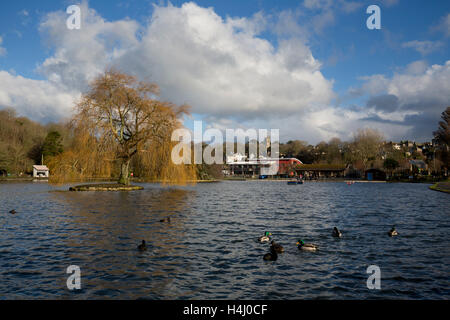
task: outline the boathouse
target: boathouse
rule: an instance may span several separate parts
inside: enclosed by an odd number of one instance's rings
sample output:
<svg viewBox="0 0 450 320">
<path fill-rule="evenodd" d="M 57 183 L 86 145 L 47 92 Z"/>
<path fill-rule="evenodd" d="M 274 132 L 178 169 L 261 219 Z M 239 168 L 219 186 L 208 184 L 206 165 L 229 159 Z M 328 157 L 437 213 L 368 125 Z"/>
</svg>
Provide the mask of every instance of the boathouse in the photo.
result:
<svg viewBox="0 0 450 320">
<path fill-rule="evenodd" d="M 370 181 L 375 180 L 383 181 L 386 180 L 386 173 L 380 169 L 372 168 L 365 171 L 365 178 Z"/>
<path fill-rule="evenodd" d="M 344 177 L 345 173 L 346 166 L 342 164 L 302 164 L 296 166 L 295 170 L 299 176 L 302 175 L 306 179 L 332 178 L 340 178 Z"/>
<path fill-rule="evenodd" d="M 33 177 L 36 178 L 48 178 L 49 176 L 49 170 L 47 166 L 43 165 L 33 165 Z"/>
</svg>

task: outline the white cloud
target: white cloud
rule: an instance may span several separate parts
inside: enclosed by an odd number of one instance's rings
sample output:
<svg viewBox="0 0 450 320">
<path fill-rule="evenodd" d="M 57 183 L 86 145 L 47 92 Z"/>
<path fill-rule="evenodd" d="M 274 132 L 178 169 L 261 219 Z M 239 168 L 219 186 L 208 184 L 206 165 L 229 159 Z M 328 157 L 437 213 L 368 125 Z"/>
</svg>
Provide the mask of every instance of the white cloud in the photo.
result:
<svg viewBox="0 0 450 320">
<path fill-rule="evenodd" d="M 446 107 L 450 105 L 450 91 L 448 90 L 450 82 L 450 60 L 442 65 L 436 64 L 429 66 L 422 60 L 411 63 L 404 70 L 397 72 L 390 78 L 383 75 L 374 75 L 362 78 L 365 82 L 357 91 L 360 95 L 365 93 L 374 97 L 368 101 L 378 101 L 373 103 L 373 109 L 365 108 L 371 112 L 367 117 L 379 123 L 398 125 L 407 125 L 411 127 L 408 131 L 404 131 L 400 137 L 414 137 L 420 139 L 429 139 L 440 118 L 440 114 Z M 388 99 L 384 97 L 392 97 Z"/>
<path fill-rule="evenodd" d="M 434 101 L 438 104 L 446 105 L 450 103 L 450 90 L 448 90 L 450 82 L 450 60 L 443 65 L 439 65 L 437 64 L 429 66 L 423 73 L 419 74 L 416 73 L 409 67 L 405 73 L 398 73 L 393 76 L 388 85 L 386 90 L 389 94 L 393 94 L 399 97 L 401 104 L 416 104 L 424 103 L 421 107 L 419 104 L 418 108 L 423 108 L 423 111 L 429 111 L 430 105 L 425 104 L 426 101 Z"/>
<path fill-rule="evenodd" d="M 220 18 L 212 8 L 202 8 L 193 3 L 186 3 L 179 7 L 170 6 L 164 7 L 155 6 L 154 13 L 140 40 L 135 36 L 139 28 L 136 22 L 129 20 L 106 22 L 94 10 L 83 7 L 82 29 L 76 32 L 64 28 L 64 13 L 51 13 L 41 26 L 42 32 L 48 36 L 48 41 L 55 49 L 55 54 L 44 61 L 39 70 L 52 81 L 61 83 L 69 89 L 83 90 L 87 81 L 111 65 L 135 74 L 141 78 L 157 82 L 161 87 L 162 97 L 178 103 L 192 104 L 193 112 L 218 116 L 251 117 L 259 118 L 277 114 L 296 112 L 311 106 L 328 104 L 333 95 L 332 83 L 323 77 L 320 71 L 320 64 L 312 55 L 311 51 L 302 41 L 294 39 L 282 40 L 277 49 L 268 41 L 258 36 L 264 21 L 262 15 L 256 15 L 251 18 Z"/>
<path fill-rule="evenodd" d="M 402 43 L 402 47 L 405 48 L 412 48 L 414 49 L 423 55 L 426 55 L 431 53 L 439 49 L 444 45 L 441 41 L 427 41 L 429 40 L 424 41 L 414 40 L 412 41 Z"/>
<path fill-rule="evenodd" d="M 442 17 L 440 23 L 434 28 L 441 31 L 445 34 L 446 37 L 450 37 L 450 13 L 449 13 Z"/>
<path fill-rule="evenodd" d="M 217 15 L 212 8 L 203 8 L 193 3 L 185 3 L 181 7 L 167 6 L 155 6 L 153 15 L 145 27 L 132 20 L 107 21 L 84 3 L 82 7 L 82 30 L 68 30 L 65 25 L 66 14 L 62 12 L 51 13 L 41 22 L 40 31 L 53 53 L 38 68 L 46 80 L 32 80 L 13 75 L 5 71 L 0 72 L 0 82 L 8 84 L 0 88 L 0 106 L 13 106 L 21 113 L 37 120 L 52 119 L 69 115 L 73 102 L 86 87 L 87 82 L 110 66 L 135 74 L 144 80 L 153 81 L 160 85 L 163 98 L 179 104 L 187 103 L 192 105 L 194 113 L 203 115 L 209 124 L 234 128 L 280 128 L 281 139 L 296 138 L 316 142 L 334 137 L 349 138 L 352 132 L 361 127 L 376 127 L 392 137 L 403 137 L 417 127 L 417 122 L 425 117 L 438 117 L 442 104 L 450 104 L 448 85 L 450 81 L 450 64 L 428 66 L 422 61 L 417 61 L 391 77 L 381 74 L 364 77 L 362 86 L 354 90 L 360 94 L 394 96 L 398 99 L 377 99 L 378 103 L 385 101 L 398 101 L 398 106 L 390 109 L 375 105 L 346 108 L 333 106 L 333 81 L 325 78 L 321 72 L 321 63 L 315 59 L 305 39 L 304 30 L 295 20 L 300 13 L 286 13 L 293 37 L 280 38 L 277 47 L 259 35 L 270 25 L 265 16 L 259 13 L 249 18 L 223 18 Z M 310 8 L 327 8 L 328 2 L 308 1 Z"/>
<path fill-rule="evenodd" d="M 67 13 L 63 12 L 49 13 L 40 26 L 40 30 L 49 46 L 54 48 L 55 53 L 44 61 L 38 69 L 43 74 L 51 81 L 60 83 L 70 90 L 84 91 L 87 87 L 87 83 L 104 70 L 109 65 L 113 65 L 114 61 L 138 44 L 136 34 L 139 27 L 136 21 L 128 20 L 122 20 L 111 22 L 106 21 L 84 3 L 81 5 L 82 13 L 81 30 L 69 30 L 66 26 Z"/>
<path fill-rule="evenodd" d="M 5 56 L 7 52 L 6 48 L 5 48 L 1 46 L 3 42 L 3 39 L 0 35 L 0 57 Z"/>
<path fill-rule="evenodd" d="M 303 0 L 303 7 L 316 13 L 311 20 L 311 26 L 316 34 L 323 34 L 324 30 L 329 27 L 335 24 L 337 14 L 342 12 L 346 13 L 350 13 L 354 12 L 362 7 L 363 3 L 355 1 L 337 0 Z"/>
<path fill-rule="evenodd" d="M 77 93 L 71 93 L 64 90 L 56 85 L 44 80 L 33 80 L 14 75 L 5 71 L 0 71 L 0 82 L 2 85 L 0 88 L 0 106 L 14 108 L 19 114 L 27 116 L 34 120 L 45 120 L 56 121 L 64 118 L 68 116 L 72 110 L 73 104 L 79 96 Z"/>
<path fill-rule="evenodd" d="M 398 4 L 400 0 L 383 0 L 381 1 L 383 6 L 389 7 L 394 6 Z"/>
</svg>

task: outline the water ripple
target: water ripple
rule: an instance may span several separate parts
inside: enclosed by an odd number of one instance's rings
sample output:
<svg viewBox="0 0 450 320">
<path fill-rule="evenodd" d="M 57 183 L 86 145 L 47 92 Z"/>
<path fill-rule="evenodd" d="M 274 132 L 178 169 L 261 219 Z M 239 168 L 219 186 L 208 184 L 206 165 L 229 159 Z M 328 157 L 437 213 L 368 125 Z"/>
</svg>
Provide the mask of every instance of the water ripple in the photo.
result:
<svg viewBox="0 0 450 320">
<path fill-rule="evenodd" d="M 285 182 L 248 181 L 244 182 L 226 182 L 175 188 L 162 187 L 156 184 L 144 184 L 144 191 L 111 193 L 97 192 L 84 193 L 52 192 L 69 186 L 54 187 L 46 184 L 16 183 L 0 184 L 0 273 L 2 277 L 0 292 L 3 299 L 251 299 L 450 299 L 450 242 L 448 238 L 450 223 L 450 196 L 427 190 L 427 184 L 381 184 L 307 183 L 297 186 L 287 186 Z M 263 261 L 262 256 L 269 251 L 269 245 L 259 243 L 256 239 L 266 231 L 272 231 L 275 239 L 286 248 L 275 263 Z M 72 264 L 80 266 L 82 274 L 82 290 L 71 292 L 66 287 L 66 268 Z M 381 267 L 381 290 L 368 290 L 366 284 L 368 275 L 365 271 L 370 264 Z M 295 245 L 298 239 L 318 244 L 319 252 L 300 252 Z M 400 237 L 390 239 L 386 233 L 394 223 L 400 231 Z M 331 229 L 337 225 L 345 235 L 340 239 L 331 238 Z M 150 250 L 138 253 L 136 246 L 143 239 L 147 240 Z M 159 222 L 168 215 L 173 219 L 170 224 Z M 13 216 L 6 213 L 13 208 L 19 213 Z"/>
</svg>

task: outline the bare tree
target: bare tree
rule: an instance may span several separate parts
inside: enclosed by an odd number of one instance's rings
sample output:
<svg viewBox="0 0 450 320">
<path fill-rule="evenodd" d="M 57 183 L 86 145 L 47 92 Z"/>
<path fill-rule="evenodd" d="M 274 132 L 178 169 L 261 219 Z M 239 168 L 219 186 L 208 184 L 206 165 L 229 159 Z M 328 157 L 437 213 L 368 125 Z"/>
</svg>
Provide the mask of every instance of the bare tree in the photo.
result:
<svg viewBox="0 0 450 320">
<path fill-rule="evenodd" d="M 450 166 L 450 111 L 450 107 L 447 107 L 443 113 L 442 111 L 441 119 L 442 119 L 439 123 L 439 127 L 437 131 L 433 132 L 435 138 L 438 144 L 438 157 L 442 162 L 444 167 L 449 168 Z"/>
<path fill-rule="evenodd" d="M 364 169 L 368 168 L 367 167 L 367 163 L 371 160 L 375 160 L 379 153 L 383 143 L 384 137 L 382 133 L 377 130 L 367 128 L 369 129 L 359 129 L 355 135 L 354 134 L 354 139 L 352 144 L 353 154 L 356 160 L 360 160 L 363 164 Z"/>
<path fill-rule="evenodd" d="M 447 107 L 445 111 L 441 114 L 442 121 L 439 122 L 439 127 L 437 131 L 433 132 L 434 135 L 438 142 L 445 145 L 450 146 L 450 107 Z"/>
<path fill-rule="evenodd" d="M 119 183 L 129 185 L 129 172 L 131 159 L 152 141 L 166 141 L 173 131 L 179 124 L 179 116 L 187 111 L 187 106 L 180 107 L 168 102 L 163 102 L 157 99 L 159 89 L 156 84 L 138 81 L 135 77 L 113 70 L 109 70 L 93 81 L 89 92 L 83 96 L 77 107 L 77 112 L 73 119 L 74 127 L 82 127 L 89 131 L 97 140 L 99 147 L 106 149 L 112 148 L 117 159 L 121 161 Z"/>
</svg>

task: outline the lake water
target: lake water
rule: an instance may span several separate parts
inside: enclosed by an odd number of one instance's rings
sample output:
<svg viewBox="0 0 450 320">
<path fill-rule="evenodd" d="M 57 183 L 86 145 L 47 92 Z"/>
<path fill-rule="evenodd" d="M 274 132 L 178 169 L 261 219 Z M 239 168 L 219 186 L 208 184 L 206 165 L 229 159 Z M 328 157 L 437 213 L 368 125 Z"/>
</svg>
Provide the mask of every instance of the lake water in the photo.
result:
<svg viewBox="0 0 450 320">
<path fill-rule="evenodd" d="M 45 183 L 0 183 L 0 299 L 317 299 L 450 299 L 450 195 L 429 190 L 426 184 L 357 183 L 349 186 L 344 183 L 323 183 L 311 182 L 291 187 L 284 182 L 256 181 L 236 181 L 204 184 L 185 187 L 163 187 L 157 184 L 142 184 L 146 190 L 130 192 L 48 192 L 56 190 L 67 190 L 68 186 L 52 186 Z M 266 231 L 272 232 L 275 240 L 286 248 L 275 263 L 262 260 L 270 245 L 256 241 Z M 81 268 L 81 290 L 69 291 L 66 286 L 67 277 L 66 270 L 70 264 Z M 368 276 L 366 269 L 371 264 L 381 268 L 381 290 L 368 290 L 366 283 Z M 321 249 L 316 252 L 299 251 L 295 245 L 299 238 L 317 244 Z M 142 239 L 148 240 L 149 250 L 141 253 L 135 249 Z M 343 231 L 343 238 L 335 239 L 330 235 L 335 225 Z M 395 224 L 400 234 L 391 239 L 386 232 Z M 168 216 L 173 217 L 170 224 L 159 221 Z M 14 216 L 7 212 L 14 208 L 18 213 Z"/>
</svg>

